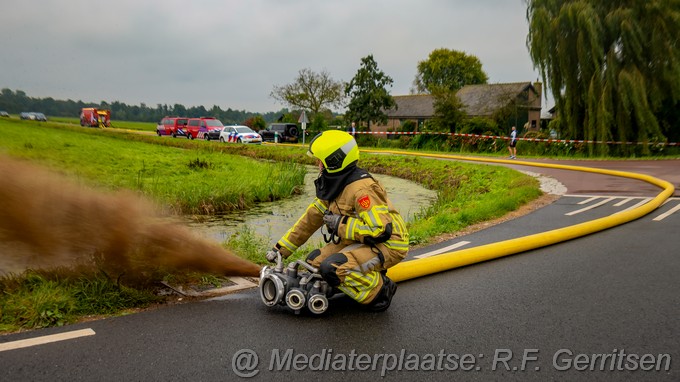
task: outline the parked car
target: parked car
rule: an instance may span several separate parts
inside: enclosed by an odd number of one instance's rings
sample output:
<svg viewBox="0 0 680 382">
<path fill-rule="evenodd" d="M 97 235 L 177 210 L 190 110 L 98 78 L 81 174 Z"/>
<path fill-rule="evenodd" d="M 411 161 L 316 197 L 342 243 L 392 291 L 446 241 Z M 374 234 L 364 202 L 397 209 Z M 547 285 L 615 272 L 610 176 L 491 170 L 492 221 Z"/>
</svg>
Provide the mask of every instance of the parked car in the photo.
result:
<svg viewBox="0 0 680 382">
<path fill-rule="evenodd" d="M 186 129 L 188 118 L 178 117 L 164 117 L 159 123 L 156 128 L 157 136 L 169 135 L 173 137 L 180 136 L 186 136 Z"/>
<path fill-rule="evenodd" d="M 21 113 L 20 114 L 20 119 L 29 120 L 43 121 L 47 121 L 47 117 L 42 113 L 36 112 L 23 112 Z"/>
<path fill-rule="evenodd" d="M 216 128 L 208 129 L 208 131 L 204 133 L 203 138 L 208 141 L 211 140 L 218 140 L 222 131 L 223 131 L 224 127 L 219 127 L 221 128 Z"/>
<path fill-rule="evenodd" d="M 47 117 L 42 113 L 38 112 L 35 112 L 31 113 L 35 116 L 35 120 L 40 121 L 47 121 Z"/>
<path fill-rule="evenodd" d="M 5 117 L 9 118 L 10 117 L 9 114 L 5 111 L 0 111 L 0 117 Z"/>
<path fill-rule="evenodd" d="M 248 127 L 240 125 L 235 126 L 225 126 L 219 136 L 220 143 L 221 142 L 248 143 L 258 144 L 262 144 L 262 138 L 259 134 Z"/>
<path fill-rule="evenodd" d="M 193 139 L 197 138 L 201 139 L 205 139 L 204 136 L 209 130 L 220 129 L 224 126 L 220 121 L 214 118 L 210 117 L 201 117 L 199 118 L 190 118 L 187 123 L 186 134 L 188 139 Z"/>
<path fill-rule="evenodd" d="M 272 123 L 264 130 L 258 131 L 264 141 L 272 141 L 294 143 L 298 143 L 298 128 L 296 124 L 290 123 Z"/>
</svg>

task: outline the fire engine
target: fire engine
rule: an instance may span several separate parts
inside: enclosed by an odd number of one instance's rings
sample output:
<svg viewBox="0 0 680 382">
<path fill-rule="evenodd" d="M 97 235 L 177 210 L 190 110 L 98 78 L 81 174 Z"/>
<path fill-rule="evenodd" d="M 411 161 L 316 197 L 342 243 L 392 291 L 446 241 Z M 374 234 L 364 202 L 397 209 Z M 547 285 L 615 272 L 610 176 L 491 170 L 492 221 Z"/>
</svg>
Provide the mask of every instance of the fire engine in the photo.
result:
<svg viewBox="0 0 680 382">
<path fill-rule="evenodd" d="M 109 110 L 99 110 L 95 108 L 82 108 L 80 116 L 80 125 L 90 127 L 110 127 L 111 125 L 110 119 L 111 111 Z"/>
</svg>

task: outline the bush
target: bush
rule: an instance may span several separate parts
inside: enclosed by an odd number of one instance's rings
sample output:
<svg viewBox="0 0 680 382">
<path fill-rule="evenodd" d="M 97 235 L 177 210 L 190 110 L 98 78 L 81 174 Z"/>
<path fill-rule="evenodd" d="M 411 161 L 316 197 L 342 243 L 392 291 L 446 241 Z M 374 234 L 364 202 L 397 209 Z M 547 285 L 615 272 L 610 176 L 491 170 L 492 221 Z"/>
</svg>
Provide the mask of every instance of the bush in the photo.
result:
<svg viewBox="0 0 680 382">
<path fill-rule="evenodd" d="M 416 122 L 415 122 L 411 120 L 406 120 L 401 126 L 402 131 L 409 132 L 413 132 L 415 131 L 417 126 Z"/>
<path fill-rule="evenodd" d="M 459 131 L 460 133 L 469 134 L 489 135 L 496 136 L 502 136 L 503 132 L 499 128 L 496 122 L 492 120 L 484 118 L 476 117 L 472 117 L 474 118 L 467 119 L 462 122 L 461 127 Z"/>
<path fill-rule="evenodd" d="M 326 121 L 325 117 L 320 113 L 319 113 L 314 116 L 310 125 L 308 128 L 310 132 L 311 135 L 315 131 L 314 135 L 315 135 L 319 132 L 324 131 L 328 129 L 328 124 Z"/>
<path fill-rule="evenodd" d="M 413 149 L 427 150 L 442 151 L 450 151 L 450 145 L 448 141 L 448 135 L 436 135 L 421 134 L 414 136 L 414 138 L 408 142 L 408 148 Z"/>
</svg>

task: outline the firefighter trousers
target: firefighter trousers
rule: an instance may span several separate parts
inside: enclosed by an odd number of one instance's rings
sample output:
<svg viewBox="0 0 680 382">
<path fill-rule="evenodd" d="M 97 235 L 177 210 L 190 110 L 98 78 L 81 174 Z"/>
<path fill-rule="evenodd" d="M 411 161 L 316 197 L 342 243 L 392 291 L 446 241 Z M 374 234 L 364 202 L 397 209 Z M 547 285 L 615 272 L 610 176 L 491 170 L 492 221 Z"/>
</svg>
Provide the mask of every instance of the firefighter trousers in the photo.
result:
<svg viewBox="0 0 680 382">
<path fill-rule="evenodd" d="M 341 243 L 337 244 L 331 243 L 322 248 L 312 251 L 307 257 L 307 262 L 319 269 L 322 276 L 330 285 L 337 288 L 359 303 L 366 304 L 371 303 L 380 291 L 383 285 L 383 280 L 380 273 L 386 269 L 385 265 L 390 266 L 395 264 L 401 260 L 404 256 L 392 251 L 380 244 L 374 247 L 355 242 Z"/>
</svg>

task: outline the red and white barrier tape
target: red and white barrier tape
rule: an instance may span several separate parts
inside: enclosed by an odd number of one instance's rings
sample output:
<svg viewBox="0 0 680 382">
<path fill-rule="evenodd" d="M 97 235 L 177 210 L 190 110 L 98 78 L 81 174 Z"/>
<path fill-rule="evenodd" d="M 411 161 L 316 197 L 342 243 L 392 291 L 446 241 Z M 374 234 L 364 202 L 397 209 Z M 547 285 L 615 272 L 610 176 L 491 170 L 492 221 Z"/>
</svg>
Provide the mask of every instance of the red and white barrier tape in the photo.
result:
<svg viewBox="0 0 680 382">
<path fill-rule="evenodd" d="M 369 131 L 357 131 L 356 134 L 379 135 L 445 135 L 465 137 L 490 138 L 495 139 L 510 140 L 510 137 L 504 136 L 495 136 L 472 134 L 437 132 L 381 132 L 377 131 L 373 132 Z M 583 140 L 570 140 L 562 139 L 540 138 L 521 138 L 519 137 L 515 139 L 519 141 L 537 142 L 560 143 L 576 143 L 599 144 L 628 145 L 641 145 L 646 144 L 643 142 L 629 142 L 607 141 Z M 676 142 L 660 142 L 656 143 L 652 142 L 648 142 L 647 144 L 662 146 L 680 146 L 680 143 Z"/>
</svg>

